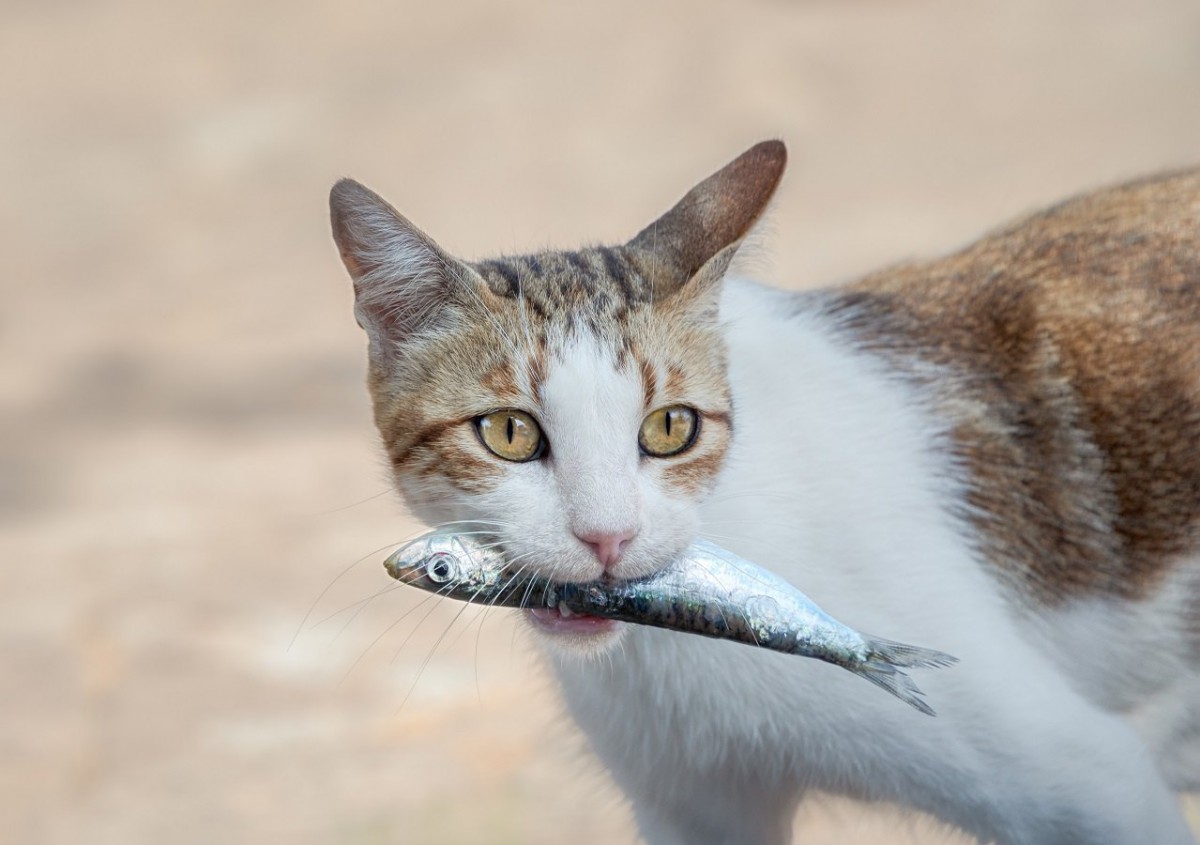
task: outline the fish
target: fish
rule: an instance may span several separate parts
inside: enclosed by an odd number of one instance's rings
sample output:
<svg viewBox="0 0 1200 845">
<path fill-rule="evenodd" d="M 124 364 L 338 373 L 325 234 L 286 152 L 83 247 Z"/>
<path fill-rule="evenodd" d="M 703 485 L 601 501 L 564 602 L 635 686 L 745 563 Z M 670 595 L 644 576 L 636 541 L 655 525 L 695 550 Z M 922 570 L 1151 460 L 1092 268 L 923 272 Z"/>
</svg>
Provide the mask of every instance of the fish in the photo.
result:
<svg viewBox="0 0 1200 845">
<path fill-rule="evenodd" d="M 606 578 L 584 582 L 559 582 L 518 571 L 512 573 L 500 545 L 482 533 L 462 529 L 436 530 L 410 541 L 385 558 L 384 568 L 396 581 L 449 598 L 487 606 L 555 609 L 566 615 L 581 614 L 732 641 L 787 654 L 818 659 L 841 667 L 873 683 L 928 716 L 937 715 L 918 686 L 903 669 L 949 667 L 958 659 L 944 652 L 862 634 L 829 615 L 797 588 L 773 573 L 705 539 L 697 539 L 671 564 L 649 576 L 625 580 Z"/>
</svg>

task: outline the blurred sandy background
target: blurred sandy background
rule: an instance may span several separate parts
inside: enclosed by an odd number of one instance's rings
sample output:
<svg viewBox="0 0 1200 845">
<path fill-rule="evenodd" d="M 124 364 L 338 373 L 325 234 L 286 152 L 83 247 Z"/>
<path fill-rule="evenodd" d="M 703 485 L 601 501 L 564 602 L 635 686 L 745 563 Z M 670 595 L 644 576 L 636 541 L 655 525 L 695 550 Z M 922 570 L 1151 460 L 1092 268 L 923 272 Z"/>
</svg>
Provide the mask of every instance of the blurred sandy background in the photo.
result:
<svg viewBox="0 0 1200 845">
<path fill-rule="evenodd" d="M 533 3 L 134 2 L 4 0 L 0 23 L 0 839 L 28 843 L 631 843 L 629 813 L 602 774 L 587 763 L 525 638 L 503 613 L 455 618 L 459 607 L 418 601 L 388 588 L 379 550 L 415 530 L 387 489 L 363 386 L 364 340 L 350 315 L 351 292 L 327 233 L 326 190 L 337 177 L 350 174 L 379 190 L 450 249 L 466 256 L 629 237 L 701 178 L 756 140 L 776 135 L 790 143 L 793 164 L 777 202 L 768 278 L 790 287 L 834 281 L 901 257 L 947 249 L 1012 215 L 1095 184 L 1200 160 L 1200 5 L 1193 0 L 964 0 Z M 799 818 L 804 843 L 953 842 L 952 834 L 841 802 Z"/>
</svg>

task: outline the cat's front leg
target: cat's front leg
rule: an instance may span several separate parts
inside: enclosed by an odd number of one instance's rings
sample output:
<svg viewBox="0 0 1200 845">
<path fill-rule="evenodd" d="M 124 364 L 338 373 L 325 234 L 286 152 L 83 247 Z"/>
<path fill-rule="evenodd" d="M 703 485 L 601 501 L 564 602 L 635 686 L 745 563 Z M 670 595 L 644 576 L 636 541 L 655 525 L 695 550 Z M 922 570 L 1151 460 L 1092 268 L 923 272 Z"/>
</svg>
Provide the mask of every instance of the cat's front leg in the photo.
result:
<svg viewBox="0 0 1200 845">
<path fill-rule="evenodd" d="M 924 809 L 986 842 L 1016 845 L 1190 845 L 1196 842 L 1174 797 L 1147 757 L 1139 741 L 1114 717 L 1087 718 L 1081 714 L 1079 733 L 1065 730 L 1039 754 L 998 764 L 972 784 L 972 773 L 962 771 L 962 794 Z M 668 741 L 642 738 L 643 755 L 623 755 L 621 760 L 608 759 L 610 769 L 631 800 L 640 833 L 647 845 L 786 845 L 791 842 L 795 813 L 802 796 L 798 789 L 790 790 L 785 784 L 796 784 L 795 772 L 777 772 L 769 755 L 755 773 L 746 771 L 756 765 L 746 758 L 702 771 L 687 766 Z M 906 805 L 902 795 L 880 796 Z M 911 804 L 924 804 L 914 787 Z"/>
<path fill-rule="evenodd" d="M 654 773 L 657 784 L 629 790 L 639 831 L 647 845 L 787 845 L 792 841 L 791 832 L 800 794 L 779 792 L 779 785 L 724 774 L 720 776 L 684 771 Z"/>
</svg>

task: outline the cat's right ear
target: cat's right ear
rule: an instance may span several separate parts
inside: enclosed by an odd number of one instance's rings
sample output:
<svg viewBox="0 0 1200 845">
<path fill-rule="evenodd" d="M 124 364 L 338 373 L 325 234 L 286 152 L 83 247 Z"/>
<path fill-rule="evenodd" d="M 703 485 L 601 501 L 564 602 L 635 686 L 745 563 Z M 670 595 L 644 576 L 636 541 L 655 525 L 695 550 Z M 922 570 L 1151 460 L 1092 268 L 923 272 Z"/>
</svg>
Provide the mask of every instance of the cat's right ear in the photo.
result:
<svg viewBox="0 0 1200 845">
<path fill-rule="evenodd" d="M 772 139 L 755 145 L 693 188 L 671 209 L 633 238 L 627 245 L 639 259 L 655 287 L 656 296 L 667 296 L 679 291 L 691 291 L 693 296 L 712 291 L 723 276 L 740 244 L 764 213 L 783 175 L 787 160 L 786 146 L 780 141 Z"/>
<path fill-rule="evenodd" d="M 462 299 L 460 288 L 470 282 L 471 271 L 443 250 L 430 238 L 371 190 L 351 179 L 342 179 L 331 189 L 330 202 L 332 232 L 343 262 L 353 281 L 355 294 L 355 315 L 359 324 L 367 333 L 375 350 L 386 351 L 420 334 L 452 324 L 457 311 L 453 303 Z"/>
</svg>

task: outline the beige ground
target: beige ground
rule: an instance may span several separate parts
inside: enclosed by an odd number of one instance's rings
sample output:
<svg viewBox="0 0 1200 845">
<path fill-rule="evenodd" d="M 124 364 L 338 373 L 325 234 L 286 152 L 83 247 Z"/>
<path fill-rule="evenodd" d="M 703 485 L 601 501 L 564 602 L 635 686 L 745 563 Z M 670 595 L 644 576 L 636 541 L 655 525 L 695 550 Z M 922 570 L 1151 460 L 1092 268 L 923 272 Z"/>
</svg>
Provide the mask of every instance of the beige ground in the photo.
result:
<svg viewBox="0 0 1200 845">
<path fill-rule="evenodd" d="M 1031 206 L 1104 181 L 1200 159 L 1200 7 L 1192 0 L 1079 0 L 792 2 L 786 0 L 559 3 L 265 2 L 6 1 L 0 8 L 0 835 L 5 842 L 64 843 L 604 843 L 633 841 L 627 811 L 601 774 L 587 766 L 525 639 L 501 612 L 481 623 L 445 603 L 404 618 L 415 597 L 398 592 L 354 605 L 387 585 L 377 550 L 413 529 L 386 489 L 361 383 L 364 343 L 350 316 L 350 292 L 326 232 L 325 192 L 336 176 L 352 174 L 382 191 L 445 244 L 466 254 L 625 237 L 739 149 L 767 135 L 786 138 L 794 156 L 775 214 L 774 258 L 763 274 L 791 287 L 833 280 L 903 256 L 946 248 Z M 915 842 L 894 819 L 841 803 L 799 819 L 806 843 Z M 951 843 L 953 836 L 918 825 L 915 838 Z M 339 571 L 364 554 L 368 558 L 324 593 Z M 310 625 L 287 647 L 315 599 Z"/>
</svg>

